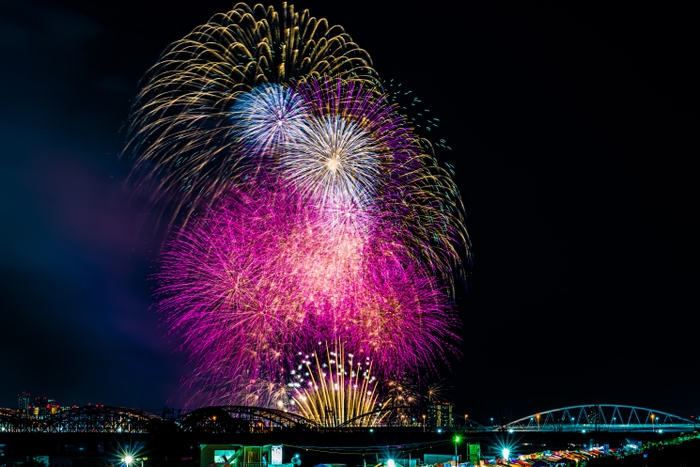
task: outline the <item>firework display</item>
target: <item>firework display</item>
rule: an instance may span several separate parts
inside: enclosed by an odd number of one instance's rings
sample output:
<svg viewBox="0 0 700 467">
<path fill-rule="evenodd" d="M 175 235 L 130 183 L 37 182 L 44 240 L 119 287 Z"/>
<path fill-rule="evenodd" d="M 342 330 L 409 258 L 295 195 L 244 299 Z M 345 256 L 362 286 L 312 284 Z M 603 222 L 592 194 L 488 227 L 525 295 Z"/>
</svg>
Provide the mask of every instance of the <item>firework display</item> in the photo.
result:
<svg viewBox="0 0 700 467">
<path fill-rule="evenodd" d="M 456 353 L 458 321 L 453 302 L 454 287 L 468 243 L 460 195 L 448 171 L 437 163 L 430 143 L 416 134 L 415 128 L 383 89 L 369 58 L 341 29 L 284 4 L 281 10 L 239 4 L 170 46 L 147 76 L 133 110 L 129 146 L 137 155 L 133 178 L 139 187 L 150 191 L 155 212 L 168 213 L 173 235 L 162 252 L 156 277 L 158 305 L 170 332 L 182 337 L 194 370 L 188 381 L 198 403 L 256 405 L 290 409 L 320 420 L 318 404 L 333 404 L 344 422 L 377 405 L 376 391 L 341 369 L 346 351 L 358 362 L 372 360 L 372 373 L 381 379 L 434 371 L 436 362 Z M 326 365 L 334 365 L 334 372 L 310 371 L 309 387 L 290 386 L 288 369 L 300 351 L 307 352 L 322 342 L 335 342 L 333 352 L 326 348 Z M 359 384 L 371 397 L 360 397 L 353 388 Z"/>
<path fill-rule="evenodd" d="M 230 189 L 225 204 L 193 222 L 164 250 L 159 278 L 160 308 L 167 315 L 170 328 L 184 337 L 201 376 L 208 375 L 202 386 L 224 395 L 224 400 L 254 399 L 269 405 L 277 405 L 278 398 L 269 398 L 257 390 L 260 381 L 279 381 L 289 364 L 289 357 L 300 349 L 306 349 L 318 341 L 338 337 L 358 354 L 371 355 L 377 365 L 375 373 L 382 376 L 430 366 L 435 358 L 442 358 L 457 338 L 451 330 L 456 324 L 444 286 L 439 286 L 430 269 L 423 267 L 412 256 L 409 249 L 395 239 L 396 227 L 365 220 L 367 231 L 360 232 L 329 221 L 336 213 L 329 213 L 304 200 L 295 192 L 269 182 L 256 186 Z M 238 389 L 245 387 L 234 399 L 229 390 L 233 380 Z"/>
<path fill-rule="evenodd" d="M 353 354 L 346 354 L 343 345 L 336 341 L 333 351 L 326 345 L 325 352 L 325 361 L 315 353 L 304 355 L 302 360 L 291 372 L 293 381 L 287 385 L 293 390 L 292 404 L 295 405 L 301 415 L 323 427 L 356 426 L 375 426 L 380 424 L 388 413 L 381 410 L 385 404 L 378 403 L 377 380 L 371 375 L 372 363 L 368 356 L 355 362 Z"/>
<path fill-rule="evenodd" d="M 129 135 L 129 148 L 139 156 L 136 162 L 137 185 L 152 194 L 154 201 L 163 201 L 175 215 L 182 213 L 190 214 L 224 194 L 230 184 L 249 175 L 250 167 L 246 165 L 249 147 L 236 145 L 238 126 L 232 116 L 236 114 L 239 94 L 248 92 L 266 84 L 282 84 L 311 77 L 334 76 L 378 87 L 379 81 L 368 54 L 354 43 L 341 27 L 310 16 L 308 9 L 298 14 L 293 6 L 285 3 L 279 11 L 272 7 L 239 3 L 228 13 L 214 15 L 207 23 L 196 28 L 184 38 L 173 43 L 164 51 L 159 60 L 148 72 L 133 107 Z M 166 209 L 156 203 L 153 208 Z"/>
</svg>

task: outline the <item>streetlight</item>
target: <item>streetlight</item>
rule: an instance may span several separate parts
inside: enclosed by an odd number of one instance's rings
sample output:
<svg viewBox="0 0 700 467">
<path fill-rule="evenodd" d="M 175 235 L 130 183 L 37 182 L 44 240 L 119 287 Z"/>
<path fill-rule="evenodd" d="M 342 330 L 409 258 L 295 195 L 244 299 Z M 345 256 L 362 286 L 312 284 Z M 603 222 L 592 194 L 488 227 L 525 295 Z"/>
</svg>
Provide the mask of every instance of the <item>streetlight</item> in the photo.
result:
<svg viewBox="0 0 700 467">
<path fill-rule="evenodd" d="M 653 414 L 651 414 L 652 429 L 652 433 L 654 430 L 654 425 L 655 415 Z"/>
<path fill-rule="evenodd" d="M 467 423 L 468 414 L 465 414 L 464 417 L 464 422 L 465 428 Z"/>
<path fill-rule="evenodd" d="M 457 462 L 459 461 L 458 454 L 458 444 L 461 440 L 461 439 L 460 435 L 456 435 L 454 436 L 455 450 L 455 461 Z"/>
<path fill-rule="evenodd" d="M 130 467 L 132 463 L 136 462 L 140 462 L 141 467 L 143 467 L 144 463 L 144 461 L 148 459 L 149 458 L 145 457 L 136 458 L 132 455 L 127 453 L 122 459 L 123 463 L 127 466 L 125 467 Z"/>
<path fill-rule="evenodd" d="M 504 460 L 508 461 L 510 452 L 511 451 L 507 448 L 503 448 L 502 451 L 502 455 Z"/>
</svg>

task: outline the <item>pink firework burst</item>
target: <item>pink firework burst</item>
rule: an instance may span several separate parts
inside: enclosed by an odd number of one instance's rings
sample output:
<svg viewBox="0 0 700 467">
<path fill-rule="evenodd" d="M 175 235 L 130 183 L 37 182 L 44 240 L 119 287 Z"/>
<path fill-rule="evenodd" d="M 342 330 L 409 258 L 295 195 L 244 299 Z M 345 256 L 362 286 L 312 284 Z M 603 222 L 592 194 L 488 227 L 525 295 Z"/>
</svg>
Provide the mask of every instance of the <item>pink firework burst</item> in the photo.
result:
<svg viewBox="0 0 700 467">
<path fill-rule="evenodd" d="M 220 207 L 195 221 L 170 242 L 162 256 L 162 267 L 156 275 L 159 306 L 172 332 L 183 335 L 195 370 L 189 381 L 203 399 L 210 403 L 277 405 L 287 369 L 295 352 L 321 341 L 339 340 L 355 352 L 373 356 L 379 376 L 431 369 L 435 358 L 445 358 L 445 352 L 454 349 L 448 342 L 457 339 L 452 330 L 457 322 L 445 288 L 438 285 L 430 270 L 420 265 L 400 240 L 405 233 L 394 226 L 370 219 L 355 219 L 367 226 L 362 232 L 332 218 L 343 215 L 308 202 L 279 183 L 271 182 L 232 190 Z"/>
</svg>

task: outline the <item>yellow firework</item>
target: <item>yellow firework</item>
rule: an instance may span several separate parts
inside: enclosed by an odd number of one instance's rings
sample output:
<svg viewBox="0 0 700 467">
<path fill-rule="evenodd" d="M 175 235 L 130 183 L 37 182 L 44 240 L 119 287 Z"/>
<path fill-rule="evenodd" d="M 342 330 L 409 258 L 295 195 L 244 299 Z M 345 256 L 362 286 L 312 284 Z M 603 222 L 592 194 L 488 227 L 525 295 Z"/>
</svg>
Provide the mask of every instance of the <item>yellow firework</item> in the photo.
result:
<svg viewBox="0 0 700 467">
<path fill-rule="evenodd" d="M 355 43 L 342 27 L 311 16 L 308 10 L 297 12 L 292 5 L 282 4 L 282 9 L 237 3 L 231 11 L 215 15 L 211 19 L 168 47 L 146 76 L 132 110 L 128 148 L 138 157 L 135 183 L 146 192 L 156 191 L 158 198 L 151 201 L 174 201 L 172 217 L 183 212 L 187 218 L 202 205 L 218 198 L 237 177 L 251 174 L 244 169 L 246 149 L 237 148 L 231 137 L 234 128 L 232 107 L 238 97 L 257 87 L 269 84 L 286 84 L 324 76 L 335 76 L 361 83 L 370 88 L 382 88 L 378 76 L 372 67 L 370 55 Z"/>
<path fill-rule="evenodd" d="M 386 413 L 377 411 L 385 407 L 377 402 L 376 379 L 371 376 L 371 363 L 369 359 L 357 358 L 352 354 L 345 355 L 343 344 L 336 343 L 334 352 L 327 345 L 325 351 L 325 361 L 319 359 L 317 354 L 306 355 L 301 363 L 293 371 L 293 402 L 300 414 L 324 427 L 351 426 L 375 426 L 380 424 Z"/>
</svg>

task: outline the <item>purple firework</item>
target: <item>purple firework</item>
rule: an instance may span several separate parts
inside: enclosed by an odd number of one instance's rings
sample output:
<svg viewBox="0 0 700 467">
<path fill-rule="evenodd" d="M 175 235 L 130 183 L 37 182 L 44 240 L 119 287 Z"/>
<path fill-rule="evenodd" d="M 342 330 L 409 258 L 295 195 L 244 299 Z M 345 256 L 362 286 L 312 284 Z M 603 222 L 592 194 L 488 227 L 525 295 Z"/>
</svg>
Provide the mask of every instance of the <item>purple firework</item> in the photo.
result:
<svg viewBox="0 0 700 467">
<path fill-rule="evenodd" d="M 434 358 L 445 358 L 445 337 L 457 339 L 451 330 L 457 322 L 445 289 L 438 286 L 431 271 L 415 261 L 400 240 L 405 233 L 389 225 L 368 221 L 370 227 L 365 233 L 334 227 L 342 224 L 329 223 L 328 219 L 336 215 L 308 202 L 282 184 L 270 182 L 231 191 L 222 205 L 193 223 L 168 245 L 162 256 L 162 267 L 157 274 L 159 305 L 172 331 L 183 335 L 194 366 L 193 385 L 207 388 L 208 394 L 200 394 L 210 402 L 274 404 L 274 391 L 282 385 L 293 354 L 300 349 L 311 348 L 319 341 L 341 340 L 356 353 L 372 355 L 379 376 L 431 368 Z"/>
<path fill-rule="evenodd" d="M 158 306 L 171 333 L 181 335 L 193 369 L 188 385 L 196 392 L 191 403 L 245 404 L 279 407 L 290 400 L 285 385 L 294 354 L 333 341 L 354 354 L 373 360 L 376 376 L 393 378 L 434 369 L 434 362 L 456 352 L 458 320 L 453 306 L 454 277 L 460 275 L 468 244 L 460 195 L 449 171 L 436 162 L 430 142 L 422 138 L 385 93 L 367 55 L 341 29 L 284 4 L 282 10 L 238 4 L 229 12 L 215 17 L 169 47 L 148 74 L 133 109 L 129 145 L 137 154 L 136 175 L 140 186 L 151 189 L 157 215 L 172 213 L 168 226 L 182 226 L 162 252 L 160 269 L 155 275 Z"/>
</svg>

